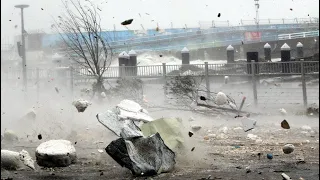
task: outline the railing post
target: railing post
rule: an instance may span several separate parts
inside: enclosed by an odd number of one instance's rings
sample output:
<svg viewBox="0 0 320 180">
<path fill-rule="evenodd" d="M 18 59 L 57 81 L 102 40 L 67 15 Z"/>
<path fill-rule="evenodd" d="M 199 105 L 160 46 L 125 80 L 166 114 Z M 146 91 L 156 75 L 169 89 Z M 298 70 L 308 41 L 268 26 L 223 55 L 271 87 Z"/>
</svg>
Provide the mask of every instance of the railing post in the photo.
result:
<svg viewBox="0 0 320 180">
<path fill-rule="evenodd" d="M 301 59 L 301 74 L 302 86 L 303 98 L 303 102 L 305 109 L 307 106 L 307 99 L 306 84 L 305 76 L 304 63 L 304 59 Z"/>
<path fill-rule="evenodd" d="M 206 83 L 207 95 L 208 100 L 210 97 L 210 86 L 209 75 L 208 62 L 205 62 L 205 79 Z"/>
<path fill-rule="evenodd" d="M 254 60 L 251 60 L 251 73 L 252 77 L 253 93 L 255 107 L 257 104 L 257 93 L 256 78 L 256 72 L 255 68 L 256 68 L 255 64 L 256 64 Z"/>
<path fill-rule="evenodd" d="M 39 101 L 39 96 L 40 82 L 40 75 L 39 68 L 36 68 L 36 75 L 37 89 L 37 101 Z"/>
<path fill-rule="evenodd" d="M 163 71 L 163 77 L 166 78 L 166 63 L 162 63 Z"/>
<path fill-rule="evenodd" d="M 70 66 L 70 85 L 71 97 L 73 97 L 74 85 L 74 70 L 72 66 Z"/>
</svg>

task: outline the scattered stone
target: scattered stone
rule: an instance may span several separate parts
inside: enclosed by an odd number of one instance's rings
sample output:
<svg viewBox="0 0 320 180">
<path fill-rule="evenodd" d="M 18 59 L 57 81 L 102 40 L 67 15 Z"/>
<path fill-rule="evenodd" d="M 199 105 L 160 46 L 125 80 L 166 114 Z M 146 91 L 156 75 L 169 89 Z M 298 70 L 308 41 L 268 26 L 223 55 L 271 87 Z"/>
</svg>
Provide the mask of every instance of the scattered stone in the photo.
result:
<svg viewBox="0 0 320 180">
<path fill-rule="evenodd" d="M 191 137 L 192 137 L 194 133 L 191 131 L 190 130 L 188 134 L 190 138 Z"/>
<path fill-rule="evenodd" d="M 248 134 L 247 137 L 247 139 L 253 140 L 257 140 L 258 138 L 258 136 L 253 134 Z"/>
<path fill-rule="evenodd" d="M 8 170 L 17 170 L 24 169 L 25 165 L 26 166 L 34 170 L 35 170 L 34 163 L 34 162 L 31 157 L 27 151 L 23 150 L 20 152 L 11 151 L 7 150 L 1 150 L 1 168 Z"/>
<path fill-rule="evenodd" d="M 207 137 L 212 138 L 216 138 L 216 134 L 208 134 Z"/>
<path fill-rule="evenodd" d="M 204 140 L 209 140 L 209 137 L 208 136 L 204 136 Z"/>
<path fill-rule="evenodd" d="M 281 123 L 281 127 L 284 129 L 290 129 L 290 127 L 287 121 L 285 120 L 284 119 Z"/>
<path fill-rule="evenodd" d="M 40 144 L 36 149 L 36 159 L 37 163 L 39 166 L 48 167 L 66 167 L 76 162 L 76 151 L 74 147 L 70 141 L 64 140 L 51 140 Z"/>
<path fill-rule="evenodd" d="M 191 126 L 192 130 L 197 131 L 201 129 L 202 127 L 199 125 L 193 125 Z"/>
<path fill-rule="evenodd" d="M 244 169 L 246 169 L 246 173 L 250 173 L 251 171 L 250 166 L 249 166 Z"/>
<path fill-rule="evenodd" d="M 195 147 L 194 147 L 190 150 L 193 151 L 194 151 Z"/>
<path fill-rule="evenodd" d="M 42 139 L 42 135 L 40 133 L 38 136 L 39 141 L 40 140 Z"/>
<path fill-rule="evenodd" d="M 271 153 L 267 154 L 267 158 L 269 159 L 273 159 L 273 154 L 269 154 Z"/>
<path fill-rule="evenodd" d="M 76 108 L 77 108 L 78 112 L 84 112 L 86 109 L 91 103 L 89 103 L 89 102 L 85 100 L 80 99 L 75 101 L 72 103 Z"/>
<path fill-rule="evenodd" d="M 214 100 L 215 104 L 216 104 L 220 106 L 220 105 L 224 105 L 227 104 L 228 100 L 227 96 L 222 92 L 218 92 Z"/>
<path fill-rule="evenodd" d="M 293 144 L 287 144 L 283 147 L 283 151 L 285 154 L 289 154 L 293 152 L 295 147 L 294 146 Z"/>
</svg>

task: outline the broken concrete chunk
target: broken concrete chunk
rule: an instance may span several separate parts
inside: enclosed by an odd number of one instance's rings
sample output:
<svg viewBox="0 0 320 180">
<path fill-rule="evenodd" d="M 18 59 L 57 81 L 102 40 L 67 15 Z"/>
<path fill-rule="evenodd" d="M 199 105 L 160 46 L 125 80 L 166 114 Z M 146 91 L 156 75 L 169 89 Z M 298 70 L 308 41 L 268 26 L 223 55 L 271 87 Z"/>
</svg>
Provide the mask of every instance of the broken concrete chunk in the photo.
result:
<svg viewBox="0 0 320 180">
<path fill-rule="evenodd" d="M 34 162 L 31 157 L 27 151 L 23 150 L 20 152 L 11 151 L 7 150 L 1 150 L 1 168 L 8 170 L 15 170 L 24 169 L 26 166 L 34 170 L 35 168 L 34 166 Z"/>
<path fill-rule="evenodd" d="M 256 120 L 251 119 L 246 117 L 242 117 L 244 118 L 241 118 L 241 121 L 243 126 L 243 130 L 246 132 L 250 131 L 250 130 L 254 129 L 254 128 L 256 125 Z"/>
<path fill-rule="evenodd" d="M 86 109 L 91 103 L 89 103 L 89 102 L 85 100 L 80 99 L 75 101 L 72 103 L 76 108 L 77 108 L 78 112 L 84 112 Z"/>
<path fill-rule="evenodd" d="M 132 174 L 140 176 L 142 175 L 146 176 L 155 175 L 163 172 L 167 172 L 171 171 L 174 167 L 175 163 L 175 153 L 166 146 L 159 133 L 157 133 L 148 137 L 140 137 L 130 138 L 126 139 L 120 138 L 111 142 L 106 148 L 106 152 L 119 164 L 131 170 Z"/>
<path fill-rule="evenodd" d="M 40 144 L 36 149 L 36 159 L 37 163 L 39 166 L 48 167 L 66 167 L 76 162 L 76 152 L 75 148 L 71 142 L 66 140 L 51 140 Z"/>
<path fill-rule="evenodd" d="M 283 151 L 285 154 L 289 154 L 293 152 L 295 147 L 294 146 L 293 144 L 287 144 L 283 147 Z"/>
<path fill-rule="evenodd" d="M 25 115 L 21 117 L 21 120 L 35 120 L 36 118 L 36 113 L 34 109 L 30 109 Z"/>
<path fill-rule="evenodd" d="M 125 119 L 130 119 L 136 121 L 138 121 L 149 122 L 153 120 L 153 118 L 149 116 L 148 112 L 144 109 L 137 103 L 133 101 L 125 99 L 126 100 L 122 100 L 116 107 L 118 110 L 118 114 L 120 118 Z"/>
</svg>

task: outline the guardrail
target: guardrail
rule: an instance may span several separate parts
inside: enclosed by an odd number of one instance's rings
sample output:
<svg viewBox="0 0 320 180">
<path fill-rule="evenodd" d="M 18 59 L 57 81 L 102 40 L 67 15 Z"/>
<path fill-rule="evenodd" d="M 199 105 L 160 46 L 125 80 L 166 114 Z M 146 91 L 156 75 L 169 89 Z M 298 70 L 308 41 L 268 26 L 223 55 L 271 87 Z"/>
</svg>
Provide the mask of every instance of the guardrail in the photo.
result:
<svg viewBox="0 0 320 180">
<path fill-rule="evenodd" d="M 296 33 L 286 34 L 282 34 L 278 35 L 278 39 L 280 40 L 295 39 L 299 38 L 312 37 L 319 36 L 319 31 L 311 31 L 309 32 L 304 32 Z"/>
</svg>

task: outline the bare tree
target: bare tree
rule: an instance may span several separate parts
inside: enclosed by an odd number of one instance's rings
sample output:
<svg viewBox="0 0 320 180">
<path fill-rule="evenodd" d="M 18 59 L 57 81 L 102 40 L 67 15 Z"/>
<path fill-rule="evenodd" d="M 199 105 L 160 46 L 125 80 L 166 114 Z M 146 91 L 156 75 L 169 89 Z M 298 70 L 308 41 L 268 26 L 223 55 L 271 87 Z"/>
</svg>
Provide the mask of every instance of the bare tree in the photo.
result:
<svg viewBox="0 0 320 180">
<path fill-rule="evenodd" d="M 80 68 L 84 68 L 89 71 L 91 75 L 95 77 L 97 81 L 94 84 L 93 92 L 94 91 L 93 95 L 97 92 L 99 93 L 105 90 L 103 83 L 103 75 L 111 64 L 112 54 L 112 49 L 108 43 L 107 39 L 102 36 L 103 34 L 100 22 L 102 21 L 99 14 L 97 11 L 98 7 L 91 2 L 86 0 L 87 5 L 82 4 L 79 0 L 70 0 L 68 1 L 62 1 L 65 10 L 64 14 L 58 17 L 59 19 L 55 21 L 54 27 L 59 34 L 65 44 L 68 48 L 67 53 L 72 60 L 78 64 Z M 77 57 L 72 56 L 74 53 Z"/>
</svg>

